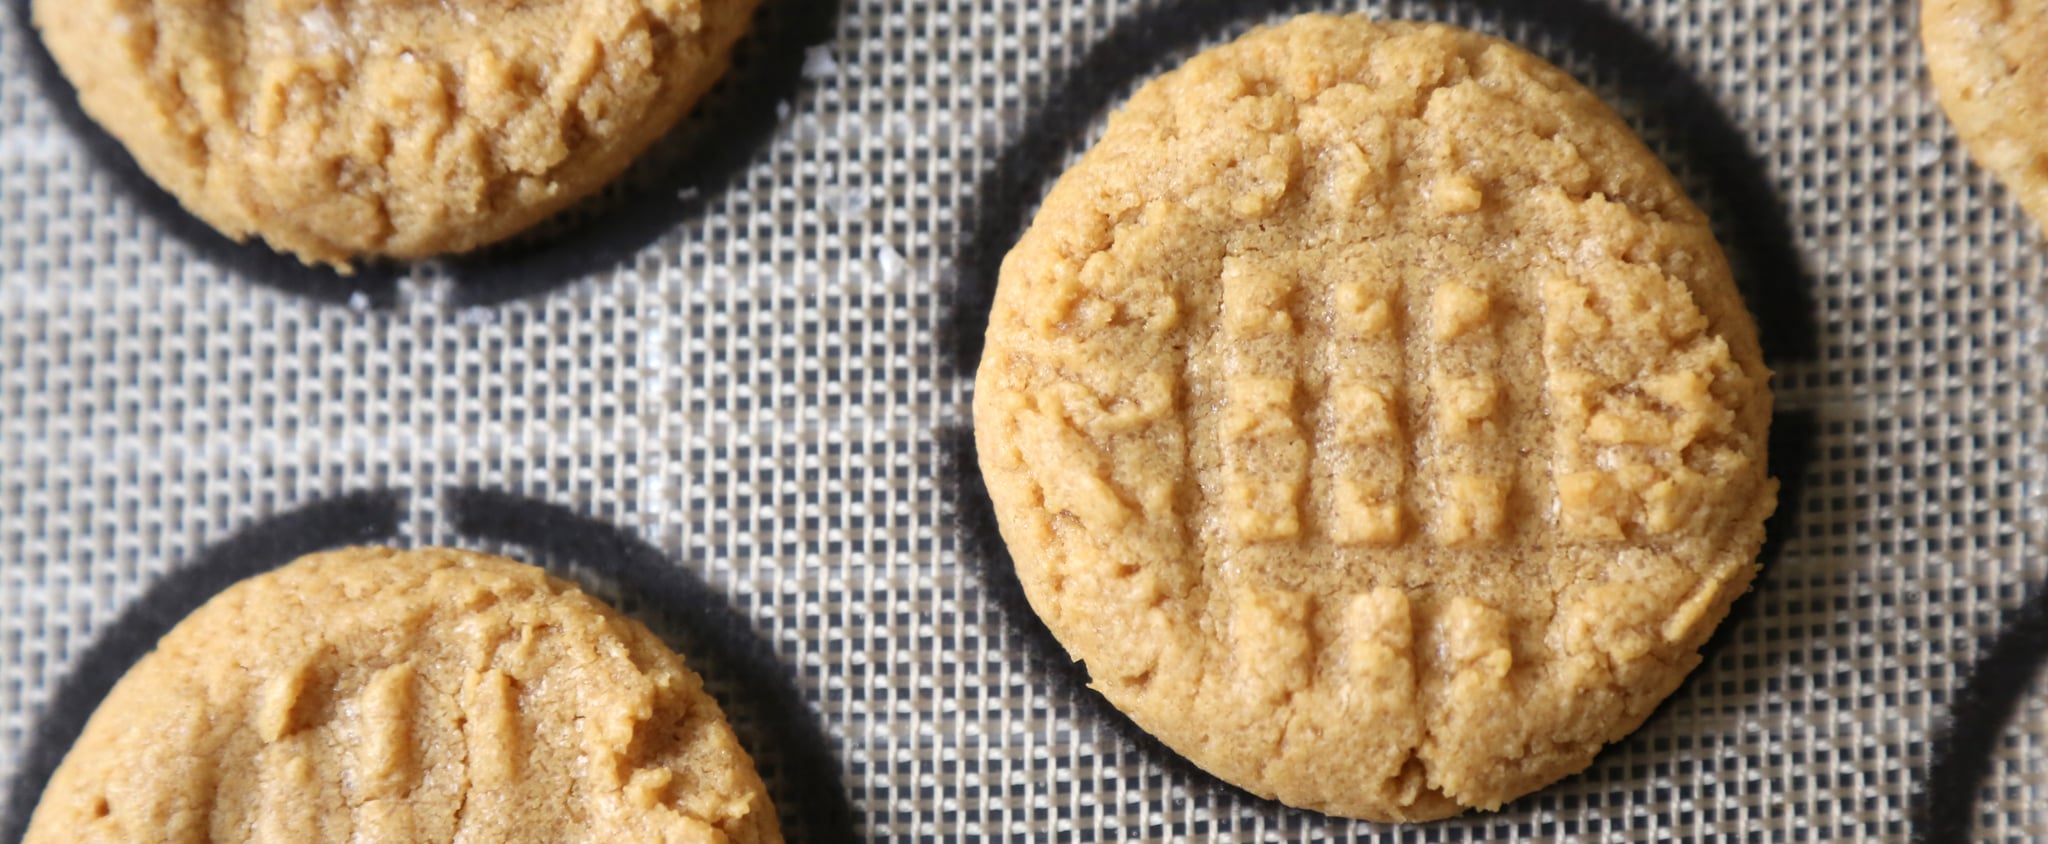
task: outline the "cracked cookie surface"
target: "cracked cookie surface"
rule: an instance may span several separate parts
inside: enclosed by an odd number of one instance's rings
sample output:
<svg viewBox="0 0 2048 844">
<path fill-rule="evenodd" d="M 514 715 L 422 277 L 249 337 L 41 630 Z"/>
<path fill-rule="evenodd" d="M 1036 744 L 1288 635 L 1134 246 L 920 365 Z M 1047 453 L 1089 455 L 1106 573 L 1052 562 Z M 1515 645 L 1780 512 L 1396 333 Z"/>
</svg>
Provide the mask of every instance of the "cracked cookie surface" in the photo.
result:
<svg viewBox="0 0 2048 844">
<path fill-rule="evenodd" d="M 147 173 L 204 221 L 237 241 L 255 235 L 305 261 L 341 266 L 358 257 L 414 258 L 465 251 L 514 234 L 607 182 L 682 116 L 720 75 L 758 0 L 538 0 L 431 2 L 376 0 L 33 0 L 34 22 L 87 112 L 123 144 Z"/>
<path fill-rule="evenodd" d="M 780 841 L 775 815 L 759 776 L 696 675 L 647 628 L 539 569 L 490 555 L 438 548 L 408 552 L 360 548 L 317 554 L 229 587 L 179 624 L 113 688 L 49 783 L 26 836 L 28 842 L 263 840 L 267 841 Z"/>
<path fill-rule="evenodd" d="M 2002 181 L 2038 226 L 2048 226 L 2048 3 L 2041 0 L 1922 0 L 1921 33 L 1930 77 L 1940 102 L 1973 158 Z"/>
<path fill-rule="evenodd" d="M 1583 768 L 1603 745 L 1632 731 L 1698 662 L 1698 649 L 1751 580 L 1776 489 L 1764 465 L 1771 397 L 1754 330 L 1704 216 L 1622 121 L 1569 76 L 1504 41 L 1445 26 L 1308 15 L 1205 52 L 1141 88 L 1053 190 L 1002 268 L 975 390 L 976 449 L 1004 537 L 1032 606 L 1110 701 L 1171 747 L 1227 781 L 1296 806 L 1376 820 L 1426 820 L 1501 803 Z"/>
</svg>

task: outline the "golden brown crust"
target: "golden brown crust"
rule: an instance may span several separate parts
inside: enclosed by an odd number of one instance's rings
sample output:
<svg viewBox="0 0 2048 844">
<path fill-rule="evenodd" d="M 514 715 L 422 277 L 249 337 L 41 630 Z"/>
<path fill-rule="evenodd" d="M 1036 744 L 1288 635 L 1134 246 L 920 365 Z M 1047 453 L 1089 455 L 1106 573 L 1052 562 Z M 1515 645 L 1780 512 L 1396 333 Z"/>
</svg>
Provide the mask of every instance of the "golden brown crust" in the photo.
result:
<svg viewBox="0 0 2048 844">
<path fill-rule="evenodd" d="M 1921 31 L 1930 76 L 1941 103 L 1974 159 L 2005 183 L 2038 226 L 2048 222 L 2048 4 L 2036 0 L 1922 0 Z"/>
<path fill-rule="evenodd" d="M 1102 140 L 1061 178 L 1003 267 L 976 385 L 975 422 L 980 459 L 1005 537 L 1033 606 L 1110 700 L 1169 745 L 1230 782 L 1300 807 L 1379 820 L 1425 820 L 1501 803 L 1584 767 L 1600 747 L 1634 729 L 1698 661 L 1697 649 L 1750 582 L 1776 486 L 1764 473 L 1770 398 L 1754 330 L 1703 215 L 1620 120 L 1568 76 L 1507 43 L 1454 28 L 1310 15 L 1206 52 L 1142 88 L 1111 121 Z"/>
<path fill-rule="evenodd" d="M 604 184 L 684 114 L 720 75 L 758 0 L 564 0 L 479 6 L 354 0 L 237 0 L 194 4 L 148 0 L 34 0 L 34 19 L 59 66 L 78 89 L 83 109 L 125 145 L 143 169 L 198 216 L 237 241 L 254 234 L 305 261 L 341 265 L 364 255 L 409 258 L 465 251 L 511 235 Z"/>
<path fill-rule="evenodd" d="M 536 568 L 502 558 L 455 550 L 358 548 L 318 554 L 228 588 L 179 624 L 113 688 L 51 780 L 24 839 L 29 842 L 262 840 L 585 841 L 781 840 L 765 788 L 698 677 L 647 628 Z"/>
</svg>

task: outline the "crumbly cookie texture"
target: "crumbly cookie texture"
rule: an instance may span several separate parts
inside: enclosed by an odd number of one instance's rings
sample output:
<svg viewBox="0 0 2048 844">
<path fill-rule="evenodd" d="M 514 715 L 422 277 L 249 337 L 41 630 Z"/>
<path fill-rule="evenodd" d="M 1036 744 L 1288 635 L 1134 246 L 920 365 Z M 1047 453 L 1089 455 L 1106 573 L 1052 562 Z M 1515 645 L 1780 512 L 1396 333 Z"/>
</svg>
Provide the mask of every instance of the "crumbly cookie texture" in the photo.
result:
<svg viewBox="0 0 2048 844">
<path fill-rule="evenodd" d="M 1603 745 L 1633 731 L 1699 660 L 1697 650 L 1751 581 L 1776 489 L 1764 465 L 1771 401 L 1754 329 L 1704 216 L 1622 121 L 1567 75 L 1508 43 L 1451 27 L 1308 15 L 1206 52 L 1143 87 L 1109 123 L 1104 136 L 1056 185 L 1002 268 L 974 398 L 979 460 L 1018 574 L 1034 607 L 1109 700 L 1180 753 L 1228 781 L 1296 806 L 1376 820 L 1420 821 L 1500 804 L 1583 768 Z"/>
<path fill-rule="evenodd" d="M 503 558 L 442 548 L 408 552 L 361 548 L 314 555 L 230 587 L 179 624 L 115 686 L 53 777 L 32 820 L 27 842 L 206 841 L 780 841 L 777 822 L 762 782 L 696 675 L 648 629 L 540 570 Z"/>
<path fill-rule="evenodd" d="M 1941 103 L 1974 159 L 2004 182 L 2038 226 L 2048 226 L 2048 2 L 2034 0 L 1922 0 L 1921 33 L 1930 77 Z"/>
<path fill-rule="evenodd" d="M 306 261 L 341 266 L 360 256 L 411 258 L 464 251 L 510 236 L 602 185 L 680 118 L 720 75 L 758 0 L 538 0 L 516 3 L 379 2 L 375 0 L 227 0 L 199 3 L 162 0 L 33 0 L 34 21 L 88 113 L 123 143 L 147 173 L 205 221 L 237 241 L 255 235 Z"/>
</svg>

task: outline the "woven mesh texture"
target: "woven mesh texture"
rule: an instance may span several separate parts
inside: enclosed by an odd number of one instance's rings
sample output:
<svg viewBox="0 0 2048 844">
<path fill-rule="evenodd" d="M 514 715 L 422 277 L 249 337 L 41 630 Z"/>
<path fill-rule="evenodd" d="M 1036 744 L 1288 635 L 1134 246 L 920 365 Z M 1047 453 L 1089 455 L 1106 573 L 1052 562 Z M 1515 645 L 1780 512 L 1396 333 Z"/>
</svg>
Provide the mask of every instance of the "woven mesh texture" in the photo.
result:
<svg viewBox="0 0 2048 844">
<path fill-rule="evenodd" d="M 1914 4 L 1900 0 L 1478 0 L 1326 6 L 1255 3 L 987 0 L 812 3 L 772 0 L 734 82 L 617 189 L 576 213 L 600 219 L 487 260 L 382 268 L 345 280 L 212 238 L 145 185 L 82 119 L 26 24 L 25 0 L 0 15 L 0 768 L 18 814 L 86 704 L 220 573 L 278 565 L 302 547 L 353 541 L 463 544 L 551 565 L 671 635 L 708 679 L 765 767 L 787 824 L 805 837 L 1317 840 L 1640 839 L 1655 835 L 1790 840 L 1956 835 L 2014 840 L 2048 837 L 2048 678 L 2031 678 L 2048 626 L 2025 608 L 2048 574 L 2040 555 L 2044 247 L 2008 195 L 1969 161 L 1924 80 Z M 1222 785 L 1140 736 L 1082 686 L 1006 581 L 966 449 L 974 356 L 993 266 L 1056 172 L 1098 134 L 1108 111 L 1143 78 L 1261 22 L 1314 7 L 1456 22 L 1513 39 L 1584 80 L 1642 133 L 1713 216 L 1766 332 L 1779 409 L 1772 459 L 1786 486 L 1764 572 L 1693 676 L 1650 722 L 1574 777 L 1501 810 L 1410 829 L 1293 811 Z"/>
</svg>

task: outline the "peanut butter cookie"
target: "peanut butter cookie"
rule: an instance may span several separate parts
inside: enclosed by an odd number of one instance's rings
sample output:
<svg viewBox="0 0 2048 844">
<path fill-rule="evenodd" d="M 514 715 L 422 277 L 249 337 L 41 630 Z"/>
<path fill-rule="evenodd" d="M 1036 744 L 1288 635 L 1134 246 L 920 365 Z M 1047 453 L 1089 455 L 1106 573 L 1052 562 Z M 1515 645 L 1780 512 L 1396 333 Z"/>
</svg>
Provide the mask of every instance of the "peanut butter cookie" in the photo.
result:
<svg viewBox="0 0 2048 844">
<path fill-rule="evenodd" d="M 758 0 L 540 0 L 518 3 L 370 2 L 366 0 L 227 0 L 198 3 L 155 0 L 33 0 L 33 17 L 55 60 L 78 90 L 83 109 L 122 142 L 146 172 L 201 218 L 236 241 L 257 234 L 279 250 L 342 267 L 358 256 L 409 258 L 465 251 L 511 235 L 601 186 L 686 113 L 724 70 Z"/>
<path fill-rule="evenodd" d="M 2036 0 L 1922 0 L 1921 31 L 1930 76 L 1943 107 L 1974 159 L 2005 183 L 2037 225 L 2048 224 L 2048 2 Z"/>
<path fill-rule="evenodd" d="M 359 548 L 314 555 L 228 588 L 179 624 L 113 688 L 49 783 L 26 836 L 28 842 L 264 840 L 268 841 L 779 841 L 781 836 L 762 782 L 696 675 L 649 630 L 541 570 L 498 557 L 445 549 L 408 552 Z"/>
<path fill-rule="evenodd" d="M 1422 821 L 1502 803 L 1585 767 L 1602 746 L 1632 731 L 1699 661 L 1698 649 L 1751 581 L 1777 487 L 1765 470 L 1771 399 L 1754 329 L 1703 214 L 1621 120 L 1566 74 L 1504 41 L 1445 26 L 1314 15 L 1255 31 L 1145 85 L 1109 123 L 1103 138 L 1059 180 L 1002 268 L 975 390 L 976 447 L 1004 536 L 1031 604 L 1108 699 L 1171 747 L 1227 781 L 1296 806 L 1376 820 Z"/>
</svg>

